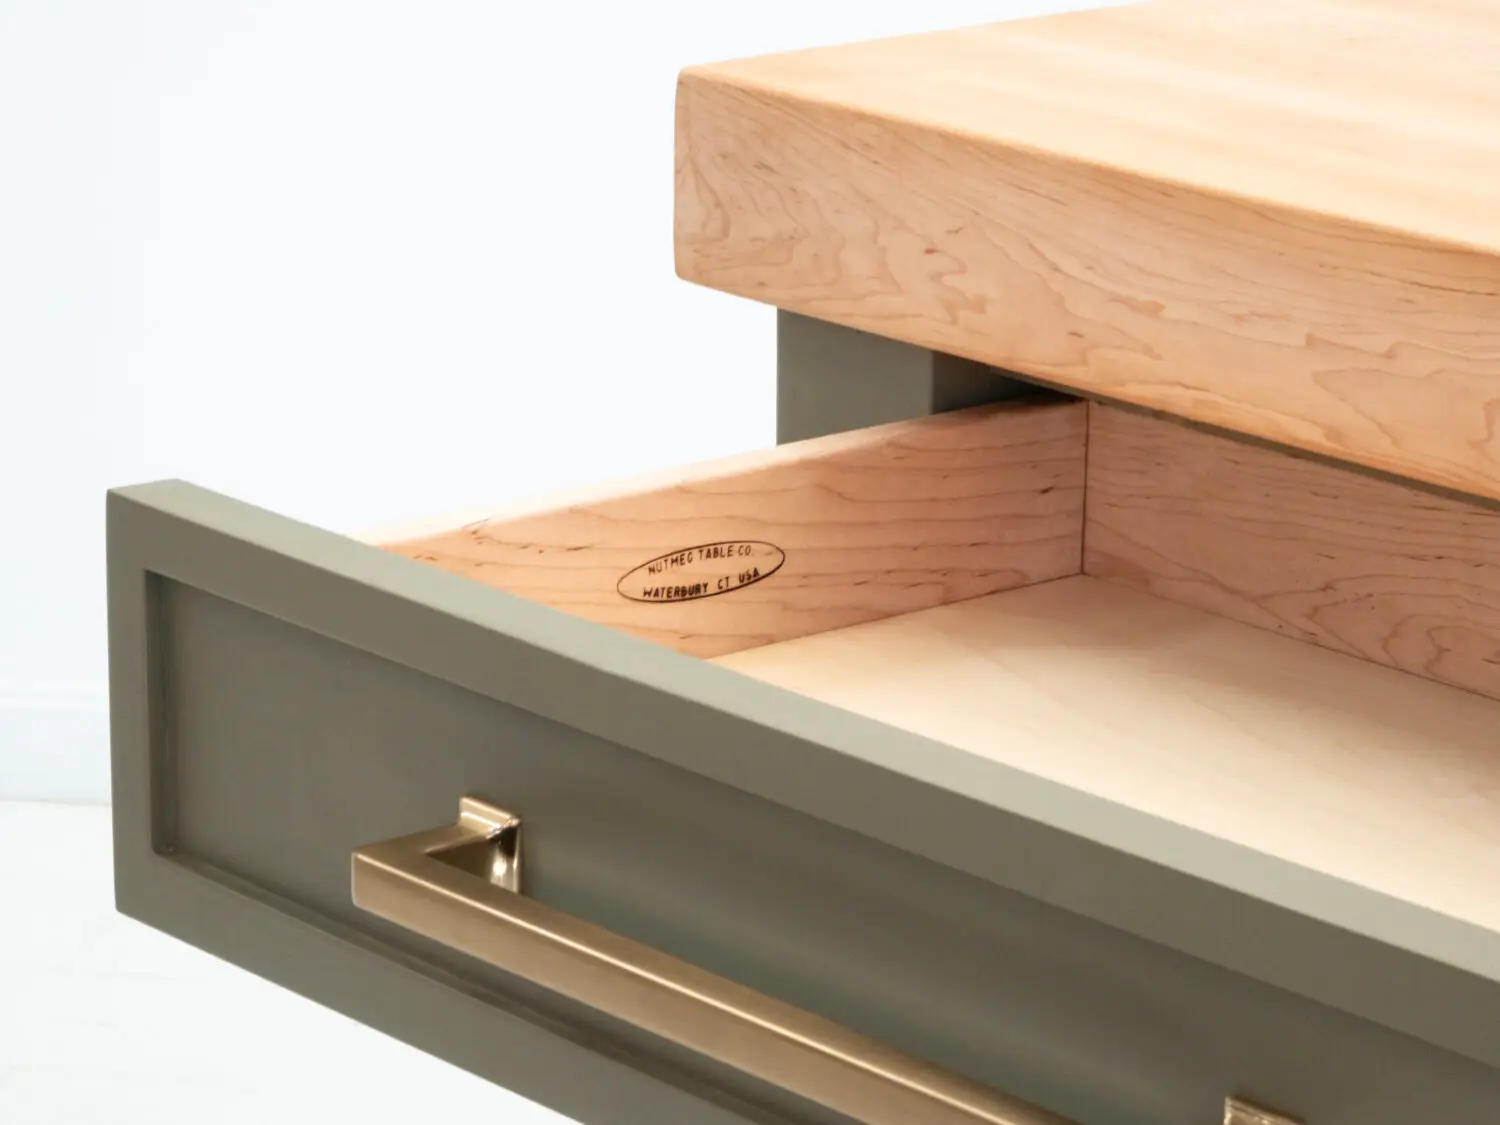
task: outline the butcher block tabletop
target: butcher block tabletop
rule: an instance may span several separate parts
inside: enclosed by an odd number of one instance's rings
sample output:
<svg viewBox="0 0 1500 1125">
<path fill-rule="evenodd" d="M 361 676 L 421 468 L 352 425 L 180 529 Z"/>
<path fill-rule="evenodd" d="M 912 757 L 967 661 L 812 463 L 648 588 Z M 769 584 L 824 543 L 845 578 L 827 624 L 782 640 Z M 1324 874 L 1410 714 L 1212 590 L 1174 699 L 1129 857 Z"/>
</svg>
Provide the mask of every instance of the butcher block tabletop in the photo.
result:
<svg viewBox="0 0 1500 1125">
<path fill-rule="evenodd" d="M 1500 0 L 1157 0 L 1153 2 L 694 67 L 679 76 L 676 124 L 675 262 L 682 278 L 811 316 L 983 362 L 1087 395 L 1127 402 L 1446 488 L 1500 499 Z"/>
</svg>

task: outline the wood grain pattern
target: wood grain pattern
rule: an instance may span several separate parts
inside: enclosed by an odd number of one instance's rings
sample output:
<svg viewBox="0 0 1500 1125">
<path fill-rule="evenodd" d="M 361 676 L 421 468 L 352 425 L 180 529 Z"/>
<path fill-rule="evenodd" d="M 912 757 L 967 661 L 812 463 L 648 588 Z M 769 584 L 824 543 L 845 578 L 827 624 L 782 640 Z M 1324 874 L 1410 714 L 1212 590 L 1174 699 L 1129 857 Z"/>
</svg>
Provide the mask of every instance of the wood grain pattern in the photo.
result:
<svg viewBox="0 0 1500 1125">
<path fill-rule="evenodd" d="M 1218 436 L 1122 409 L 1092 404 L 1090 412 L 1084 572 L 1345 653 L 1500 698 L 1500 511 L 1430 494 L 1407 486 Z"/>
<path fill-rule="evenodd" d="M 1080 565 L 1086 411 L 1083 403 L 1049 401 L 1000 404 L 814 439 L 564 498 L 554 498 L 480 520 L 382 543 L 387 549 L 695 655 L 710 656 L 1078 572 Z M 747 585 L 737 580 L 748 564 L 764 568 L 764 555 L 686 558 L 689 548 L 726 543 L 773 544 L 785 557 L 779 569 Z M 669 559 L 654 576 L 639 568 L 665 556 Z"/>
<path fill-rule="evenodd" d="M 1483 0 L 1418 5 L 1390 0 L 1161 0 L 1151 3 L 690 68 L 678 80 L 675 262 L 682 278 L 817 317 L 989 363 L 1068 386 L 1479 495 L 1500 496 L 1500 88 L 1500 7 Z"/>
<path fill-rule="evenodd" d="M 1500 703 L 1082 575 L 725 656 L 717 664 L 1103 797 L 1491 929 L 1500 927 Z"/>
</svg>

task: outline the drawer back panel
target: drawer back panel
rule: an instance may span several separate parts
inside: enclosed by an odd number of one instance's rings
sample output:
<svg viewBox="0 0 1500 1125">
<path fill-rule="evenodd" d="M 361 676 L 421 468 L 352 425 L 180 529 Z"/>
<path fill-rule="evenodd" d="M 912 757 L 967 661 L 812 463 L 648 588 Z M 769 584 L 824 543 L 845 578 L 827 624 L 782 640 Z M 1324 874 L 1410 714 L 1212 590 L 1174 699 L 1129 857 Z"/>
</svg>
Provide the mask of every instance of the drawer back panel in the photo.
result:
<svg viewBox="0 0 1500 1125">
<path fill-rule="evenodd" d="M 1118 408 L 1090 403 L 1084 572 L 1320 646 L 1500 699 L 1500 505 L 1436 494 L 1410 485 Z"/>
</svg>

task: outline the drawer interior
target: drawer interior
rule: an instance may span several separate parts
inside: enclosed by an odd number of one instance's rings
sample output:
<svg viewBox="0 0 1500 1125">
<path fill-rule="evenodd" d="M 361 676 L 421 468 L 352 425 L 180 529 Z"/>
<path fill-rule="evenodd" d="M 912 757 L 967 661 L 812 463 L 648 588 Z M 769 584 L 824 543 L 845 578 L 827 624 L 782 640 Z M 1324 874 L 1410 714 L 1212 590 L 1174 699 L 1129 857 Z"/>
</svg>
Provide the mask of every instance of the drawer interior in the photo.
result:
<svg viewBox="0 0 1500 1125">
<path fill-rule="evenodd" d="M 1492 929 L 1500 922 L 1500 668 L 1500 511 L 1123 409 L 1045 396 L 822 438 L 550 501 L 371 536 L 380 546 L 918 733 Z"/>
</svg>

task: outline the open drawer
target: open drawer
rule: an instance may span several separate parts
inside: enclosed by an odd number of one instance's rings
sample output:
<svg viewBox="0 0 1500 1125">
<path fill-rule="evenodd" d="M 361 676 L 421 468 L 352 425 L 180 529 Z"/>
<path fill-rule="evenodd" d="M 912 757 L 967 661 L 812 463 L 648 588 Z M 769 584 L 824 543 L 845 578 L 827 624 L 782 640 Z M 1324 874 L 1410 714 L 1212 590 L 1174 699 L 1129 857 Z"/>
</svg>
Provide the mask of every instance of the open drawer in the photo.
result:
<svg viewBox="0 0 1500 1125">
<path fill-rule="evenodd" d="M 117 886 L 122 910 L 587 1122 L 902 1121 L 1178 1125 L 1220 1121 L 1231 1096 L 1286 1109 L 1318 1125 L 1489 1124 L 1500 1085 L 1500 513 L 1108 406 L 1046 396 L 837 435 L 531 506 L 378 533 L 361 541 L 316 530 L 174 481 L 121 490 L 109 497 Z M 524 825 L 526 885 L 514 884 L 513 830 L 464 796 L 501 807 Z"/>
</svg>

